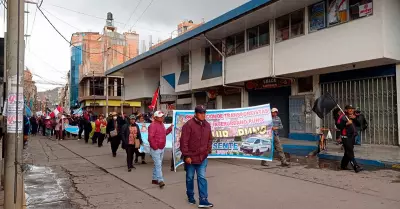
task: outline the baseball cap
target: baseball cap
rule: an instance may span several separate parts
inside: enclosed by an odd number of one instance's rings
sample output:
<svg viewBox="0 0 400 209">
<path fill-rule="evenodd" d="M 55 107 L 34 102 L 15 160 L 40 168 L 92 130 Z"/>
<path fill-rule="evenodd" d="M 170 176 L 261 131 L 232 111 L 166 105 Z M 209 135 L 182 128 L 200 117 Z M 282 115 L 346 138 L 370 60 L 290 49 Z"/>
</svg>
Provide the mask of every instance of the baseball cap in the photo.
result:
<svg viewBox="0 0 400 209">
<path fill-rule="evenodd" d="M 131 115 L 130 114 L 129 119 L 134 119 L 135 121 L 136 117 L 135 115 Z"/>
<path fill-rule="evenodd" d="M 273 108 L 272 107 L 271 112 L 279 112 L 277 108 Z"/>
<path fill-rule="evenodd" d="M 351 109 L 356 109 L 351 105 L 346 105 L 345 108 L 346 110 Z"/>
<path fill-rule="evenodd" d="M 161 111 L 157 111 L 154 113 L 154 117 L 159 117 L 159 118 L 164 116 L 165 114 Z"/>
<path fill-rule="evenodd" d="M 199 105 L 195 107 L 195 113 L 206 113 L 206 107 L 205 109 L 204 105 Z"/>
</svg>

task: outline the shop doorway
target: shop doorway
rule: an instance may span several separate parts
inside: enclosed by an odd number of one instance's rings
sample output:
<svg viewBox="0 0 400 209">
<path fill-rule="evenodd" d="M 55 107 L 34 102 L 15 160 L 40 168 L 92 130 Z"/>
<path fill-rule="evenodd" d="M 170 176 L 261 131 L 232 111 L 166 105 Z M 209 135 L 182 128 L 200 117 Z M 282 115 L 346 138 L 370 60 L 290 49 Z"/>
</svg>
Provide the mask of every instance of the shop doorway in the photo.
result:
<svg viewBox="0 0 400 209">
<path fill-rule="evenodd" d="M 276 107 L 279 111 L 279 117 L 281 118 L 284 129 L 280 131 L 280 136 L 284 137 L 288 137 L 289 131 L 289 98 L 291 94 L 291 87 L 283 87 L 281 88 L 267 89 L 261 90 L 257 90 L 249 91 L 249 106 L 254 106 L 266 104 L 270 103 L 271 108 Z"/>
</svg>

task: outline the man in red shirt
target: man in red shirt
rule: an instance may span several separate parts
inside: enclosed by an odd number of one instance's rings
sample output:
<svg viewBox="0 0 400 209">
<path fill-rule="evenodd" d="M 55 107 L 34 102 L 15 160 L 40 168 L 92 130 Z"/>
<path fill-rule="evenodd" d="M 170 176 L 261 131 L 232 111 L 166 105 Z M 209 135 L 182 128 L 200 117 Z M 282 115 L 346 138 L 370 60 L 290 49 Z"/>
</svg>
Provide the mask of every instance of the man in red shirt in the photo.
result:
<svg viewBox="0 0 400 209">
<path fill-rule="evenodd" d="M 166 136 L 171 133 L 173 127 L 172 125 L 166 130 L 163 121 L 164 123 L 164 113 L 160 111 L 156 111 L 154 114 L 154 121 L 150 125 L 148 129 L 149 135 L 148 133 L 148 138 L 150 146 L 150 153 L 153 159 L 154 163 L 153 173 L 152 180 L 152 184 L 158 184 L 162 189 L 165 185 L 162 173 L 162 165 L 164 150 L 166 143 Z"/>
</svg>

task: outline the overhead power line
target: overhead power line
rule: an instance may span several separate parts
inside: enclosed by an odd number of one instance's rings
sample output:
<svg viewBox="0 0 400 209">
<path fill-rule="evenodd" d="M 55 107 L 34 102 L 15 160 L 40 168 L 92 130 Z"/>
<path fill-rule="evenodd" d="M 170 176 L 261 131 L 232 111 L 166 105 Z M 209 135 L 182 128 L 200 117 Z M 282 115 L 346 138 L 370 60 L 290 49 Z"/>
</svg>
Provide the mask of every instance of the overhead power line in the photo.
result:
<svg viewBox="0 0 400 209">
<path fill-rule="evenodd" d="M 139 6 L 142 1 L 143 0 L 140 0 L 133 11 L 130 15 L 130 17 L 129 17 L 127 22 L 125 24 L 123 30 L 124 30 L 127 24 L 128 24 L 132 17 L 134 13 L 135 13 Z"/>
<path fill-rule="evenodd" d="M 130 29 L 131 31 L 133 27 L 135 27 L 138 22 L 142 17 L 146 11 L 147 11 L 154 1 L 155 0 L 151 0 L 151 2 L 149 4 L 142 13 Z"/>
<path fill-rule="evenodd" d="M 98 52 L 90 52 L 78 47 L 77 47 L 70 42 L 66 37 L 61 34 L 61 33 L 54 25 L 44 13 L 40 7 L 37 7 L 38 9 L 48 22 L 59 35 L 68 43 L 73 47 L 78 49 L 83 52 L 90 54 L 102 54 L 106 52 L 110 49 L 119 53 L 130 59 L 130 57 L 110 47 L 105 50 L 106 51 Z M 103 34 L 102 36 L 104 36 Z"/>
<path fill-rule="evenodd" d="M 72 25 L 65 21 L 60 18 L 59 18 L 53 14 L 49 12 L 49 11 L 44 8 L 42 8 L 43 10 L 55 18 L 69 26 L 73 28 L 78 30 L 79 31 L 84 31 Z"/>
<path fill-rule="evenodd" d="M 52 4 L 47 3 L 46 5 L 55 7 L 66 10 L 72 12 L 80 14 L 86 16 L 94 18 L 104 20 L 108 20 L 105 18 L 101 17 L 94 15 L 93 15 L 78 11 L 64 7 Z M 140 27 L 135 27 L 137 28 L 145 30 L 152 31 L 160 33 L 162 33 L 162 31 L 148 28 Z M 122 22 L 116 21 L 114 21 L 114 23 L 118 23 L 119 24 L 124 25 L 127 24 Z"/>
</svg>

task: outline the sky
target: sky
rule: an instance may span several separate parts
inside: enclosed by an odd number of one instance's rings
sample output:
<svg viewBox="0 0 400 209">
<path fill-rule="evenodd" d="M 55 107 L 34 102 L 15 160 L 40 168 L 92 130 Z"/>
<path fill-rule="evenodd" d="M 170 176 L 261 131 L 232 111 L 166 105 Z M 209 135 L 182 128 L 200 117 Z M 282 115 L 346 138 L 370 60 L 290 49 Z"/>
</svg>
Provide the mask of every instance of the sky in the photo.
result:
<svg viewBox="0 0 400 209">
<path fill-rule="evenodd" d="M 249 0 L 115 0 L 111 1 L 99 0 L 44 0 L 41 7 L 42 10 L 63 36 L 70 40 L 72 33 L 77 32 L 101 32 L 105 24 L 107 12 L 113 13 L 115 24 L 118 32 L 122 33 L 131 29 L 139 34 L 140 40 L 145 40 L 147 45 L 149 42 L 149 36 L 152 36 L 153 43 L 168 38 L 176 28 L 178 24 L 184 20 L 193 20 L 195 23 L 203 21 L 209 21 L 218 16 L 247 2 Z M 25 10 L 29 12 L 25 18 L 25 34 L 31 35 L 27 40 L 25 55 L 25 65 L 33 73 L 33 78 L 37 83 L 38 91 L 45 91 L 66 84 L 67 80 L 67 74 L 70 67 L 70 50 L 69 43 L 64 40 L 52 27 L 38 10 L 35 5 L 30 4 L 25 6 Z M 4 6 L 0 10 L 0 36 L 4 36 L 6 25 L 4 21 Z M 42 0 L 30 0 L 39 2 Z"/>
</svg>

